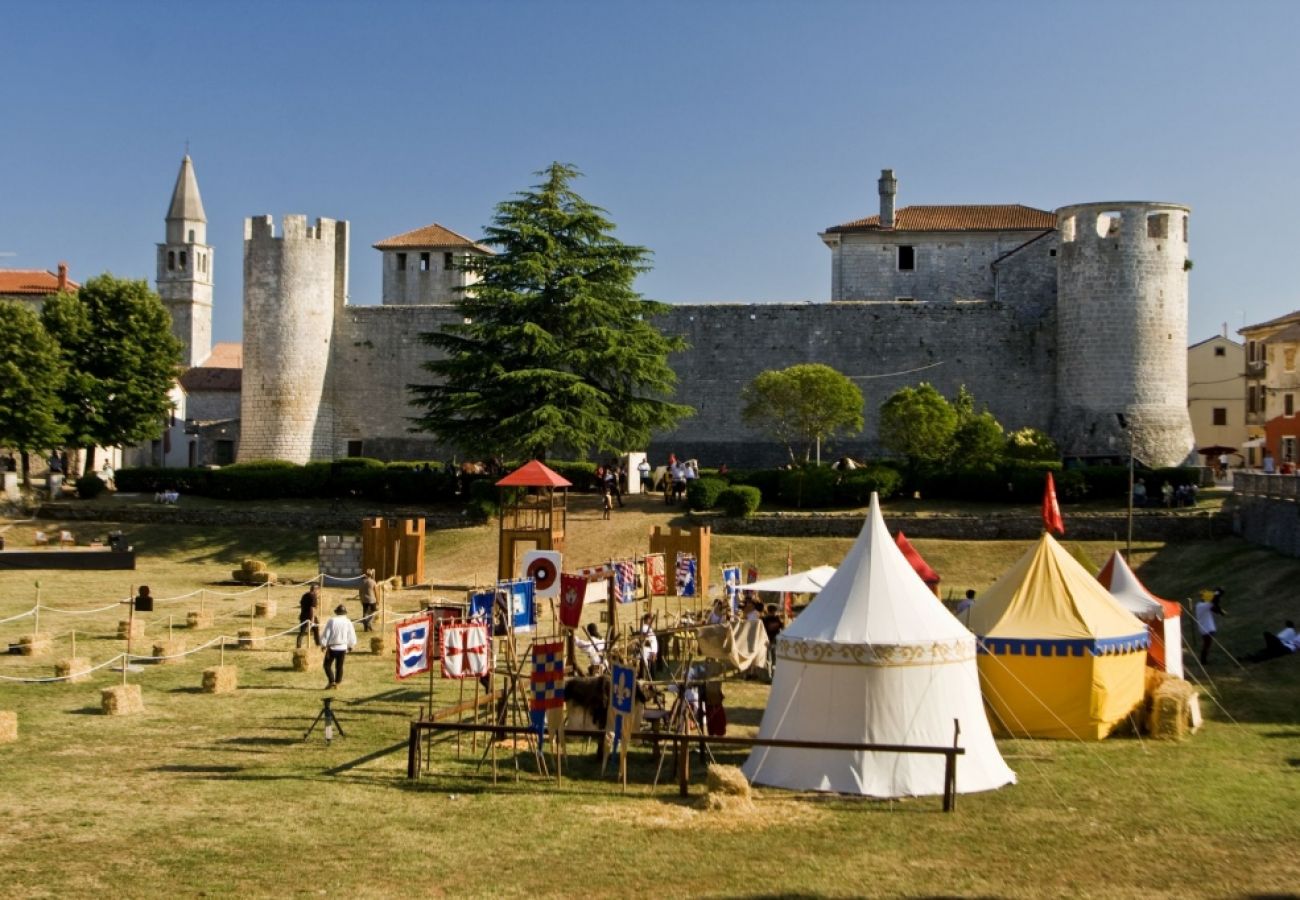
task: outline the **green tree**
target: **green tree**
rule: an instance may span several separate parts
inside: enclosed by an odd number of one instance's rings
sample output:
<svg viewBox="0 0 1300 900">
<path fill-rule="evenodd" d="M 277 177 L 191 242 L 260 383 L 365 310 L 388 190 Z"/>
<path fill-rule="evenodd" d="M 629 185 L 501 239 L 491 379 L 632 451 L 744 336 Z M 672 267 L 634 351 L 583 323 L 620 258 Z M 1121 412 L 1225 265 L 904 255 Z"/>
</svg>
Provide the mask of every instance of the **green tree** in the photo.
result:
<svg viewBox="0 0 1300 900">
<path fill-rule="evenodd" d="M 480 277 L 456 301 L 464 322 L 420 337 L 445 355 L 423 366 L 439 382 L 409 386 L 413 405 L 424 409 L 412 426 L 472 453 L 543 458 L 553 449 L 622 451 L 646 445 L 653 430 L 669 428 L 694 410 L 669 401 L 677 380 L 667 361 L 668 353 L 686 348 L 683 340 L 664 336 L 649 320 L 666 307 L 643 298 L 632 289 L 636 275 L 648 269 L 648 250 L 618 241 L 603 210 L 586 201 L 571 188 L 577 169 L 555 162 L 541 173 L 542 183 L 500 204 L 484 241 L 498 252 L 468 260 L 466 268 Z"/>
<path fill-rule="evenodd" d="M 971 415 L 958 426 L 954 435 L 953 461 L 965 465 L 992 468 L 1003 459 L 1005 448 L 1004 428 L 991 413 L 985 410 Z"/>
<path fill-rule="evenodd" d="M 124 280 L 105 274 L 89 279 L 77 293 L 62 293 L 47 300 L 41 316 L 46 329 L 57 342 L 69 373 L 60 392 L 65 411 L 68 440 L 87 449 L 86 471 L 94 471 L 94 447 L 128 445 L 157 438 L 172 404 L 169 394 L 180 365 L 181 344 L 171 333 L 170 317 L 157 294 L 142 280 Z"/>
<path fill-rule="evenodd" d="M 30 483 L 29 452 L 57 447 L 64 439 L 61 401 L 58 393 L 65 380 L 66 370 L 57 344 L 43 326 L 38 315 L 20 303 L 0 301 L 0 446 L 12 447 L 20 452 L 24 485 Z"/>
<path fill-rule="evenodd" d="M 749 425 L 770 435 L 786 446 L 792 462 L 797 461 L 797 450 L 801 450 L 804 463 L 810 460 L 814 447 L 838 435 L 851 435 L 861 432 L 863 425 L 863 393 L 848 377 L 828 366 L 819 364 L 799 364 L 780 370 L 768 370 L 756 376 L 743 391 L 742 419 Z"/>
<path fill-rule="evenodd" d="M 1055 443 L 1048 435 L 1037 429 L 1026 427 L 1009 433 L 1006 437 L 1005 452 L 1007 456 L 1016 459 L 1047 461 L 1057 461 L 1061 459 L 1059 449 Z"/>
<path fill-rule="evenodd" d="M 930 384 L 922 383 L 915 387 L 904 387 L 889 397 L 881 407 L 879 431 L 880 441 L 887 450 L 906 459 L 914 470 L 919 464 L 942 462 L 951 455 L 958 423 L 958 415 L 949 402 Z"/>
</svg>

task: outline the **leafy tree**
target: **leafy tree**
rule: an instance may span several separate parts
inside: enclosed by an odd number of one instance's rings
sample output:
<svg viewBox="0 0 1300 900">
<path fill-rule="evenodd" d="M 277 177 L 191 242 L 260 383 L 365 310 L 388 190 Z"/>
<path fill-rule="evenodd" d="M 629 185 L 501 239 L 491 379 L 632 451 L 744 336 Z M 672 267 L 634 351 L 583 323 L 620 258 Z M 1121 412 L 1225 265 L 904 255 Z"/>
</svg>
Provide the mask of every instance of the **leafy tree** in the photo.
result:
<svg viewBox="0 0 1300 900">
<path fill-rule="evenodd" d="M 973 413 L 959 425 L 954 435 L 953 460 L 964 465 L 992 468 L 1003 458 L 1005 447 L 1004 429 L 992 414 L 986 410 L 978 413 Z"/>
<path fill-rule="evenodd" d="M 810 459 L 814 446 L 835 436 L 856 434 L 863 429 L 863 395 L 859 388 L 847 377 L 829 366 L 818 364 L 799 364 L 780 370 L 771 370 L 758 374 L 744 390 L 742 397 L 745 403 L 740 416 L 746 423 L 765 432 L 785 444 L 792 462 L 797 461 L 796 448 L 801 448 L 804 463 Z"/>
<path fill-rule="evenodd" d="M 423 366 L 439 383 L 409 386 L 413 405 L 424 409 L 412 426 L 472 453 L 543 458 L 554 449 L 620 451 L 645 445 L 654 429 L 666 429 L 694 410 L 669 401 L 677 379 L 666 361 L 668 353 L 686 348 L 683 340 L 664 336 L 648 320 L 666 307 L 644 299 L 632 289 L 636 276 L 649 268 L 647 249 L 619 242 L 603 210 L 586 201 L 570 187 L 579 172 L 571 166 L 556 162 L 540 173 L 542 183 L 500 204 L 484 241 L 499 252 L 471 259 L 464 266 L 481 280 L 464 290 L 456 304 L 465 322 L 420 337 L 446 355 Z"/>
<path fill-rule="evenodd" d="M 0 302 L 0 446 L 11 447 L 20 451 L 24 484 L 30 484 L 29 451 L 57 447 L 64 439 L 61 401 L 58 392 L 64 382 L 66 370 L 57 344 L 43 326 L 38 315 L 20 302 Z"/>
<path fill-rule="evenodd" d="M 41 316 L 46 329 L 56 340 L 69 373 L 60 392 L 65 409 L 68 440 L 87 449 L 86 471 L 94 471 L 94 447 L 128 445 L 157 438 L 171 406 L 170 392 L 180 363 L 181 344 L 171 333 L 170 317 L 157 294 L 142 280 L 124 280 L 105 274 L 89 279 L 77 293 L 61 293 L 47 300 Z"/>
<path fill-rule="evenodd" d="M 1029 426 L 1012 432 L 1006 436 L 1005 452 L 1007 456 L 1015 459 L 1049 461 L 1060 460 L 1060 451 L 1054 441 L 1045 433 Z"/>
<path fill-rule="evenodd" d="M 949 402 L 930 384 L 922 383 L 915 387 L 904 387 L 889 397 L 881 407 L 879 432 L 881 443 L 894 454 L 905 457 L 914 470 L 919 464 L 945 461 L 952 452 L 958 423 L 957 413 Z"/>
</svg>

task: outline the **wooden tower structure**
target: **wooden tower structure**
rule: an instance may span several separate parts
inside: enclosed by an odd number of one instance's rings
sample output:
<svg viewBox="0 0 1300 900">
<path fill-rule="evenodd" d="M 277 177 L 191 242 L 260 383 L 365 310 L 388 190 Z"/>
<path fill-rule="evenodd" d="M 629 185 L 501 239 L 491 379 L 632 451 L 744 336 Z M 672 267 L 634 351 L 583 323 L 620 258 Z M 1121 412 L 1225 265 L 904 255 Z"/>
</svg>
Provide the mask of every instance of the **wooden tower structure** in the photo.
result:
<svg viewBox="0 0 1300 900">
<path fill-rule="evenodd" d="M 533 460 L 498 481 L 500 505 L 498 580 L 507 580 L 515 577 L 516 546 L 521 543 L 534 545 L 535 549 L 563 551 L 567 524 L 567 489 L 572 486 L 570 482 L 538 460 Z"/>
</svg>

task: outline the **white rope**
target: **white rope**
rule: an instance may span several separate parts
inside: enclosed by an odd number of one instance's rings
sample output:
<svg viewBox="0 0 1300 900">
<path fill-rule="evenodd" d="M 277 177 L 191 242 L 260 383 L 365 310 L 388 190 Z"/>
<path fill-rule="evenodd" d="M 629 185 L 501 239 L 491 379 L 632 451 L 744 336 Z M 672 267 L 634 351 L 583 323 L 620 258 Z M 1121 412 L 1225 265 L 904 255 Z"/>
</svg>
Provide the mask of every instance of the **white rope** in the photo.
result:
<svg viewBox="0 0 1300 900">
<path fill-rule="evenodd" d="M 0 680 L 21 683 L 46 683 L 66 681 L 76 677 L 81 677 L 104 668 L 124 658 L 126 654 L 120 654 L 95 667 L 64 676 L 53 676 L 41 678 L 29 678 L 0 675 Z"/>
<path fill-rule="evenodd" d="M 38 604 L 39 609 L 60 614 L 73 615 L 86 615 L 98 613 L 117 608 L 123 605 L 132 602 L 128 599 L 124 599 L 107 606 L 92 609 L 80 610 L 62 609 L 49 606 L 43 604 Z"/>
<path fill-rule="evenodd" d="M 18 620 L 35 614 L 39 608 L 39 605 L 38 605 L 25 612 L 6 618 L 0 620 L 0 624 Z"/>
<path fill-rule="evenodd" d="M 207 649 L 219 642 L 223 642 L 230 639 L 229 636 L 223 634 L 213 638 L 202 644 L 189 650 L 177 654 L 154 656 L 155 655 L 129 654 L 129 658 L 135 660 L 160 661 L 165 660 L 183 658 L 197 653 Z"/>
</svg>

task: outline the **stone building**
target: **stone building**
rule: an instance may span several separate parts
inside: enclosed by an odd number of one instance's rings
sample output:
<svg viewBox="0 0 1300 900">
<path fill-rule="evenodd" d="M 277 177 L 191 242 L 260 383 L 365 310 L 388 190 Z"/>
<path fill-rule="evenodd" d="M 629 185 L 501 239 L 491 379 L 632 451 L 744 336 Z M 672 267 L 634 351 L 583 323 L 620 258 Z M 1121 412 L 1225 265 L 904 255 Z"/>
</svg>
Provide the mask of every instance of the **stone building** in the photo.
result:
<svg viewBox="0 0 1300 900">
<path fill-rule="evenodd" d="M 874 454 L 878 405 L 894 390 L 926 379 L 950 396 L 964 383 L 1009 428 L 1036 426 L 1056 436 L 1067 455 L 1080 458 L 1113 457 L 1126 451 L 1131 427 L 1138 457 L 1154 466 L 1181 463 L 1193 446 L 1187 410 L 1187 206 L 1137 201 L 1076 205 L 1050 211 L 1015 205 L 896 207 L 897 179 L 886 169 L 878 183 L 879 213 L 823 230 L 819 237 L 831 250 L 830 302 L 674 304 L 656 323 L 667 333 L 684 336 L 691 347 L 669 359 L 680 380 L 676 399 L 698 410 L 671 433 L 656 435 L 648 450 L 658 460 L 671 453 L 734 466 L 780 463 L 784 449 L 745 428 L 739 417 L 741 389 L 760 371 L 806 362 L 823 362 L 854 378 L 867 396 L 864 434 L 835 446 L 835 453 Z M 434 352 L 419 336 L 461 320 L 452 303 L 456 289 L 469 285 L 460 259 L 491 250 L 438 224 L 377 242 L 384 261 L 382 292 L 374 306 L 349 303 L 347 222 L 288 215 L 278 227 L 269 216 L 245 220 L 243 345 L 237 459 L 280 458 L 301 461 L 361 455 L 391 459 L 448 458 L 454 451 L 411 429 L 407 386 L 428 377 L 420 367 Z M 169 211 L 167 249 L 206 256 L 208 266 L 184 281 L 182 339 L 202 342 L 203 291 L 212 278 L 211 258 L 192 208 L 181 202 L 184 242 L 174 243 Z M 176 186 L 188 198 L 194 169 L 186 160 Z"/>
</svg>

